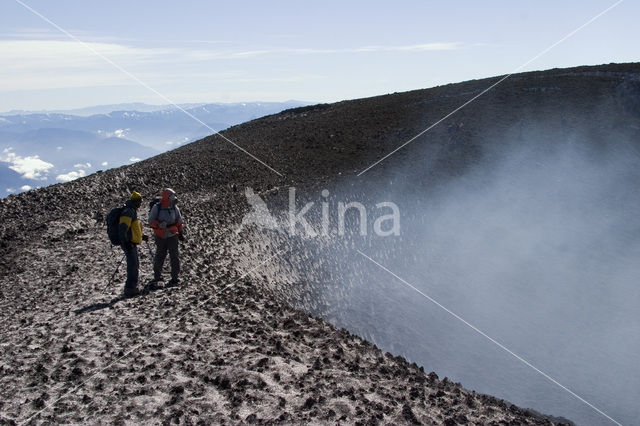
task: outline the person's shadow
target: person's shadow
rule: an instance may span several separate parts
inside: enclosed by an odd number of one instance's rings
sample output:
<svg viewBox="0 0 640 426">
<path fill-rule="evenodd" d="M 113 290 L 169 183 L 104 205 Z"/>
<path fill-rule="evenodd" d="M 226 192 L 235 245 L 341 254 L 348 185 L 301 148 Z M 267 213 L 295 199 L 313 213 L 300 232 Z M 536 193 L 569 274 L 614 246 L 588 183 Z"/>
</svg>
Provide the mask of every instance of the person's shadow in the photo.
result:
<svg viewBox="0 0 640 426">
<path fill-rule="evenodd" d="M 132 298 L 127 296 L 122 295 L 115 298 L 108 302 L 96 303 L 73 311 L 77 315 L 78 315 L 101 310 L 108 308 L 112 308 L 115 304 L 121 301 Z M 139 295 L 134 297 L 143 296 L 155 291 L 162 289 L 164 287 L 151 287 L 148 283 L 141 291 Z"/>
<path fill-rule="evenodd" d="M 120 296 L 115 298 L 108 302 L 97 303 L 75 310 L 74 312 L 77 316 L 85 313 L 93 312 L 101 310 L 108 308 L 112 308 L 115 304 L 127 298 L 124 296 Z"/>
</svg>

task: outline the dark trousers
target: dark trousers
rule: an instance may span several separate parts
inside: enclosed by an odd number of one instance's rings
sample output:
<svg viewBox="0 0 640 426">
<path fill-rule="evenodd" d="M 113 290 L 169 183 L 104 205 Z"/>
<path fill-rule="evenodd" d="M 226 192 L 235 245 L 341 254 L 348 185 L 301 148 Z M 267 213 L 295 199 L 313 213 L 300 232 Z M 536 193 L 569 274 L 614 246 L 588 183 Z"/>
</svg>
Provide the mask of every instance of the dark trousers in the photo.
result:
<svg viewBox="0 0 640 426">
<path fill-rule="evenodd" d="M 154 267 L 154 280 L 160 280 L 161 278 L 163 265 L 166 258 L 167 252 L 169 253 L 171 269 L 171 279 L 177 281 L 180 270 L 179 251 L 179 244 L 178 237 L 174 236 L 169 238 L 163 239 L 156 236 L 155 240 L 157 248 L 155 256 Z"/>
<path fill-rule="evenodd" d="M 139 266 L 139 262 L 137 246 L 133 245 L 131 249 L 124 251 L 126 257 L 127 263 L 127 279 L 125 284 L 125 288 L 136 288 L 138 283 Z"/>
</svg>

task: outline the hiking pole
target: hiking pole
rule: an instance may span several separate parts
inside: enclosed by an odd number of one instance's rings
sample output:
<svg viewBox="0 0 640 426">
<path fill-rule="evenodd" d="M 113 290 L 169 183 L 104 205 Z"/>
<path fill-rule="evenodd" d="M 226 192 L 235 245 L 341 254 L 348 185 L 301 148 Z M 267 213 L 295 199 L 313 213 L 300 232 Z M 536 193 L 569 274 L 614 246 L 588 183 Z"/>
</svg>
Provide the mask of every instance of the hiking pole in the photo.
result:
<svg viewBox="0 0 640 426">
<path fill-rule="evenodd" d="M 155 256 L 152 250 L 148 241 L 149 240 L 145 241 L 150 255 L 153 263 L 155 263 Z"/>
<path fill-rule="evenodd" d="M 103 291 L 107 291 L 106 290 L 111 284 L 113 280 L 123 261 L 126 255 L 127 254 L 123 254 L 123 256 L 117 266 L 109 281 L 107 285 L 104 289 Z"/>
</svg>

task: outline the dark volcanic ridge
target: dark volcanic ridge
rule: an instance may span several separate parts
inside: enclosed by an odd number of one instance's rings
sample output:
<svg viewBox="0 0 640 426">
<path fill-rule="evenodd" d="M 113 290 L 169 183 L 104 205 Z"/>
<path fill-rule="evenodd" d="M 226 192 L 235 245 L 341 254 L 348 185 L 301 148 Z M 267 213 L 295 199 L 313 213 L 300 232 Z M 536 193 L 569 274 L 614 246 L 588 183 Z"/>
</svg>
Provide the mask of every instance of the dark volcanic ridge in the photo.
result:
<svg viewBox="0 0 640 426">
<path fill-rule="evenodd" d="M 613 64 L 515 75 L 359 178 L 355 175 L 499 79 L 499 77 L 386 96 L 295 109 L 227 129 L 223 134 L 282 174 L 273 173 L 216 135 L 142 162 L 0 200 L 0 270 L 0 319 L 3 323 L 0 362 L 0 418 L 2 422 L 67 423 L 240 423 L 245 422 L 302 423 L 549 424 L 553 419 L 468 390 L 406 361 L 322 320 L 331 309 L 316 298 L 322 284 L 308 262 L 314 259 L 305 243 L 270 231 L 237 229 L 248 208 L 242 189 L 250 187 L 274 204 L 286 199 L 288 186 L 295 186 L 300 194 L 312 194 L 324 188 L 354 194 L 402 181 L 402 170 L 412 170 L 412 192 L 421 193 L 438 190 L 440 184 L 491 158 L 506 134 L 521 142 L 542 123 L 560 132 L 582 131 L 602 140 L 613 130 L 637 140 L 640 135 L 640 64 Z M 155 291 L 134 299 L 120 300 L 122 271 L 116 283 L 104 288 L 122 254 L 108 245 L 102 216 L 135 188 L 148 200 L 164 185 L 177 190 L 190 239 L 182 248 L 182 286 Z M 150 259 L 145 246 L 141 246 L 141 283 L 151 279 Z M 598 117 L 615 110 L 616 122 L 603 127 Z M 446 128 L 455 123 L 465 124 L 454 136 Z"/>
</svg>

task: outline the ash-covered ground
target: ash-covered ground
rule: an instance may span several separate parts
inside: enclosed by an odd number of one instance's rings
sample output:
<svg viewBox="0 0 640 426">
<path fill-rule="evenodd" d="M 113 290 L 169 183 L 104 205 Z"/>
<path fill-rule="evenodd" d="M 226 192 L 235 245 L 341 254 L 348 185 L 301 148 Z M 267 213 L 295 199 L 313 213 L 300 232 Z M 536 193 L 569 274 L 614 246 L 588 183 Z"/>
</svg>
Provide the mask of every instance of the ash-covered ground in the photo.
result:
<svg viewBox="0 0 640 426">
<path fill-rule="evenodd" d="M 282 204 L 293 186 L 304 200 L 325 189 L 342 198 L 381 201 L 399 185 L 406 197 L 438 193 L 452 180 L 469 175 L 505 142 L 505 133 L 524 144 L 541 125 L 554 134 L 581 132 L 606 135 L 614 131 L 626 141 L 638 136 L 638 66 L 630 64 L 516 75 L 463 111 L 450 123 L 442 124 L 358 179 L 355 175 L 496 80 L 492 79 L 361 100 L 294 109 L 228 129 L 223 134 L 277 170 L 281 176 L 257 163 L 216 135 L 142 162 L 1 200 L 0 319 L 3 323 L 0 362 L 0 417 L 4 423 L 303 423 L 546 424 L 564 419 L 546 417 L 496 398 L 476 393 L 392 354 L 318 317 L 343 325 L 348 307 L 333 304 L 345 288 L 327 288 L 344 270 L 327 266 L 327 260 L 349 247 L 377 254 L 382 246 L 399 248 L 400 239 L 372 245 L 355 240 L 352 233 L 335 249 L 336 236 L 312 244 L 283 232 L 253 228 L 239 229 L 243 216 L 250 211 L 244 188 L 251 188 L 271 206 Z M 148 200 L 166 185 L 178 191 L 189 241 L 180 247 L 183 267 L 181 286 L 152 291 L 134 299 L 120 299 L 124 274 L 119 272 L 116 284 L 107 283 L 122 254 L 108 245 L 103 216 L 134 188 Z M 151 262 L 145 245 L 140 246 L 142 285 L 151 278 Z M 616 110 L 616 121 L 601 125 L 597 119 Z M 446 126 L 464 122 L 463 130 L 451 132 Z M 588 143 L 596 150 L 603 145 L 593 136 Z M 413 198 L 413 206 L 422 206 L 423 198 Z M 146 218 L 144 205 L 139 216 Z"/>
<path fill-rule="evenodd" d="M 81 205 L 68 211 L 58 204 L 74 198 L 76 191 L 64 186 L 42 190 L 51 192 L 51 205 L 59 207 L 62 215 L 34 232 L 27 241 L 9 243 L 14 255 L 4 257 L 6 271 L 2 285 L 1 415 L 4 423 L 250 423 L 258 422 L 311 423 L 465 423 L 515 422 L 540 425 L 548 422 L 500 400 L 475 393 L 382 351 L 372 344 L 280 302 L 264 289 L 260 268 L 244 271 L 232 262 L 235 249 L 225 238 L 235 230 L 231 215 L 221 220 L 220 205 L 194 193 L 183 193 L 185 216 L 189 222 L 190 240 L 182 248 L 184 270 L 180 287 L 162 289 L 131 299 L 121 299 L 123 273 L 118 274 L 119 283 L 104 287 L 121 254 L 107 246 L 103 229 Z M 267 268 L 275 255 L 287 256 L 286 247 L 271 247 L 270 251 L 253 253 Z M 151 278 L 149 255 L 140 249 L 143 283 Z M 19 196 L 28 206 L 33 193 Z"/>
</svg>

